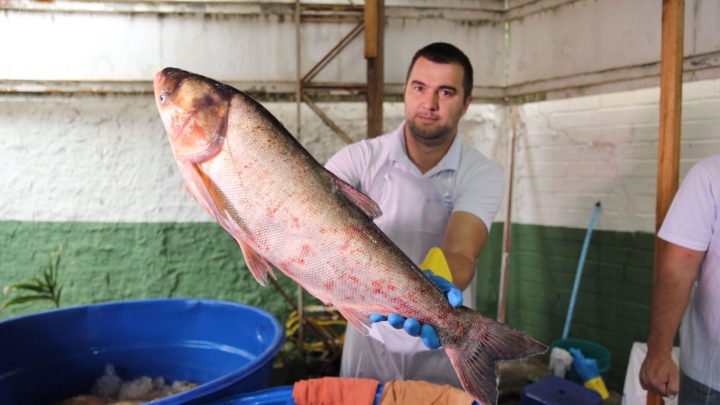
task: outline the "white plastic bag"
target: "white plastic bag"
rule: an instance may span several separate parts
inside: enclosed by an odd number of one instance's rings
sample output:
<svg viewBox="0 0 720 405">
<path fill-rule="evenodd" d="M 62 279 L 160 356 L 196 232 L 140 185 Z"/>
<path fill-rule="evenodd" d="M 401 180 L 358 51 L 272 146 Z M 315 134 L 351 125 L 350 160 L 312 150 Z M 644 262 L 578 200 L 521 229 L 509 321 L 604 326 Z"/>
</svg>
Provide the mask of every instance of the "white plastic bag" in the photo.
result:
<svg viewBox="0 0 720 405">
<path fill-rule="evenodd" d="M 571 354 L 566 350 L 558 347 L 554 347 L 551 352 L 550 358 L 549 369 L 553 375 L 557 377 L 564 378 L 566 374 L 573 362 L 573 358 Z"/>
<path fill-rule="evenodd" d="M 623 389 L 623 405 L 647 405 L 647 391 L 641 387 L 639 379 L 639 373 L 643 362 L 647 353 L 647 343 L 634 342 L 631 351 Z M 679 365 L 679 347 L 674 347 L 672 351 L 672 356 L 674 361 Z M 663 398 L 665 405 L 677 405 L 677 395 L 673 398 Z"/>
</svg>

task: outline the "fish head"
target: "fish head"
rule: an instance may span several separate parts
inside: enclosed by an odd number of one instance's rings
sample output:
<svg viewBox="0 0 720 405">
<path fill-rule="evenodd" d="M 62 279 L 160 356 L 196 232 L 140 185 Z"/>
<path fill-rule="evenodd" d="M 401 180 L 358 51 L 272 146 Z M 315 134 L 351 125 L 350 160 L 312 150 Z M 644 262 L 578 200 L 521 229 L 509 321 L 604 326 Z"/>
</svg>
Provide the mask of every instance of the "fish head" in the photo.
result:
<svg viewBox="0 0 720 405">
<path fill-rule="evenodd" d="M 173 68 L 166 68 L 156 74 L 153 84 L 156 104 L 160 114 L 174 153 L 176 157 L 186 159 L 196 163 L 200 163 L 212 157 L 221 150 L 227 128 L 227 121 L 233 92 L 230 87 L 214 80 L 179 69 Z"/>
</svg>

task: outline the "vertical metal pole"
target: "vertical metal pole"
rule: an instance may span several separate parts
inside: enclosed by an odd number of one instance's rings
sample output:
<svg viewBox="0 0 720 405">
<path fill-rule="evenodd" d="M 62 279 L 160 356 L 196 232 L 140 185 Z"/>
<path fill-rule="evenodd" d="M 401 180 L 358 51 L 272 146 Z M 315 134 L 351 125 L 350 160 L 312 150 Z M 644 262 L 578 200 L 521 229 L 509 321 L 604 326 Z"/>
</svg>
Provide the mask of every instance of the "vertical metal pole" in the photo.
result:
<svg viewBox="0 0 720 405">
<path fill-rule="evenodd" d="M 383 55 L 384 51 L 384 0 L 366 0 L 364 11 L 365 37 L 365 57 L 367 60 L 367 137 L 370 138 L 383 134 L 384 71 L 383 65 L 384 61 Z"/>
<path fill-rule="evenodd" d="M 684 7 L 684 0 L 664 0 L 662 16 L 661 85 L 660 92 L 660 130 L 659 135 L 657 196 L 656 215 L 656 230 L 660 228 L 678 187 L 679 177 L 682 82 Z"/>
<path fill-rule="evenodd" d="M 504 323 L 506 319 L 506 308 L 509 271 L 509 259 L 511 240 L 512 214 L 512 207 L 514 172 L 515 148 L 516 133 L 519 121 L 519 113 L 517 105 L 511 106 L 511 122 L 510 135 L 508 141 L 508 146 L 506 162 L 506 168 L 508 175 L 507 183 L 508 187 L 506 198 L 506 209 L 505 222 L 503 230 L 503 250 L 501 260 L 501 267 L 499 291 L 498 308 L 497 320 Z"/>
<path fill-rule="evenodd" d="M 295 0 L 295 13 L 294 17 L 295 21 L 296 41 L 296 90 L 295 94 L 296 106 L 296 127 L 295 136 L 299 139 L 301 128 L 301 120 L 302 88 L 302 78 L 301 55 L 301 9 L 300 0 Z"/>
<path fill-rule="evenodd" d="M 656 219 L 656 232 L 660 228 L 678 187 L 679 181 L 680 144 L 681 128 L 682 78 L 684 53 L 684 0 L 663 0 L 662 17 L 661 77 L 660 90 L 660 127 L 658 147 L 658 161 Z M 657 278 L 658 261 L 664 248 L 664 242 L 656 236 L 655 240 L 654 273 L 654 279 Z M 647 405 L 657 405 L 662 404 L 662 397 L 648 393 L 647 400 Z"/>
<path fill-rule="evenodd" d="M 300 0 L 295 0 L 295 15 L 296 41 L 296 92 L 295 96 L 296 102 L 296 129 L 295 136 L 299 140 L 301 132 L 301 122 L 302 90 L 301 44 L 301 7 Z M 298 336 L 300 343 L 300 350 L 304 353 L 304 309 L 303 288 L 298 284 L 296 293 L 297 299 L 298 325 L 299 325 Z"/>
</svg>

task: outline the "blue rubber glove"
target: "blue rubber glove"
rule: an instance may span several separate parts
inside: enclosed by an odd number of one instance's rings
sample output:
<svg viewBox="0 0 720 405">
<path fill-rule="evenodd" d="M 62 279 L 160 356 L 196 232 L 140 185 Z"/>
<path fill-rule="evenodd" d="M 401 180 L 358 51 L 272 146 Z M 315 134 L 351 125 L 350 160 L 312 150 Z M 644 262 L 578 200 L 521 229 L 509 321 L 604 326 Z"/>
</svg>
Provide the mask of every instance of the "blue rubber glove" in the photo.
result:
<svg viewBox="0 0 720 405">
<path fill-rule="evenodd" d="M 431 349 L 436 349 L 441 347 L 441 343 L 436 331 L 430 324 L 421 324 L 416 318 L 405 318 L 395 312 L 387 316 L 376 314 L 371 314 L 370 317 L 371 322 L 389 321 L 390 325 L 397 329 L 403 328 L 409 335 L 415 337 L 420 336 L 424 344 Z M 430 270 L 424 270 L 424 272 L 443 292 L 452 306 L 455 307 L 462 305 L 462 292 L 449 281 L 442 277 L 436 275 Z"/>
<path fill-rule="evenodd" d="M 431 270 L 424 270 L 424 272 L 441 290 L 446 296 L 448 300 L 453 307 L 457 307 L 462 305 L 463 296 L 461 291 L 456 286 L 446 279 L 440 276 L 435 275 Z"/>
<path fill-rule="evenodd" d="M 568 349 L 573 357 L 573 365 L 575 370 L 580 377 L 583 381 L 587 381 L 599 376 L 600 376 L 599 369 L 596 360 L 591 358 L 585 358 L 580 349 L 573 348 Z"/>
</svg>

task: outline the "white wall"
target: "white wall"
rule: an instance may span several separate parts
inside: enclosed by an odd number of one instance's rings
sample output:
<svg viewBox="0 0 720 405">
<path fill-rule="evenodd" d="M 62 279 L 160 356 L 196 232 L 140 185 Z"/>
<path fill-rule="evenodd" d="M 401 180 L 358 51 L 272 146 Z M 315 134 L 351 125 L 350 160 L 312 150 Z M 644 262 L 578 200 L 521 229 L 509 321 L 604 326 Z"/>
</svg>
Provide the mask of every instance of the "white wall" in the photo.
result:
<svg viewBox="0 0 720 405">
<path fill-rule="evenodd" d="M 276 7 L 261 7 L 250 1 L 196 3 L 168 3 L 169 10 L 130 12 L 87 10 L 111 3 L 75 2 L 29 3 L 17 0 L 0 3 L 0 89 L 34 82 L 70 83 L 67 95 L 49 95 L 40 87 L 29 94 L 0 94 L 0 220 L 177 221 L 205 221 L 205 216 L 184 193 L 149 92 L 153 73 L 165 65 L 176 65 L 249 88 L 293 88 L 295 52 L 291 2 L 278 0 Z M 511 84 L 528 81 L 547 90 L 562 84 L 602 83 L 614 93 L 520 105 L 513 220 L 522 223 L 585 227 L 594 201 L 601 200 L 604 206 L 599 228 L 653 232 L 659 94 L 653 75 L 628 85 L 621 78 L 638 73 L 632 65 L 651 63 L 659 58 L 660 1 L 568 0 L 510 1 L 511 42 L 507 74 Z M 424 43 L 441 39 L 459 44 L 474 60 L 477 84 L 492 87 L 505 84 L 501 1 L 452 0 L 444 7 L 428 0 L 388 1 L 385 73 L 388 85 L 402 83 L 411 54 Z M 692 162 L 720 151 L 716 142 L 720 108 L 718 79 L 685 83 L 683 114 L 683 175 Z M 687 0 L 686 5 L 686 54 L 695 56 L 688 64 L 707 72 L 720 60 L 720 3 L 716 0 Z M 467 140 L 504 166 L 510 107 L 492 104 L 475 104 L 461 124 Z M 303 24 L 303 68 L 308 69 L 350 28 L 350 24 Z M 303 108 L 300 140 L 322 163 L 343 144 L 312 112 Z M 364 81 L 364 65 L 359 38 L 317 80 Z M 362 102 L 321 105 L 356 140 L 365 134 L 365 107 Z M 293 132 L 296 125 L 294 103 L 264 103 Z M 385 130 L 393 129 L 402 119 L 401 103 L 385 103 Z M 119 93 L 105 95 L 74 93 L 92 88 L 97 82 Z M 157 3 L 119 2 L 116 7 L 153 7 Z M 68 3 L 81 10 L 58 10 Z M 642 83 L 647 89 L 625 91 Z M 621 69 L 617 73 L 602 73 L 604 69 Z"/>
<path fill-rule="evenodd" d="M 111 92 L 147 91 L 154 72 L 166 66 L 182 67 L 232 84 L 241 89 L 263 92 L 294 93 L 296 77 L 296 39 L 293 3 L 287 0 L 257 1 L 245 0 L 181 2 L 82 2 L 75 1 L 33 2 L 6 0 L 0 4 L 0 38 L 13 38 L 0 43 L 0 91 L 85 91 L 99 88 Z M 386 3 L 385 54 L 386 92 L 398 94 L 412 53 L 431 41 L 448 41 L 461 47 L 475 64 L 476 97 L 501 102 L 505 96 L 533 96 L 535 100 L 578 96 L 658 86 L 662 3 L 656 0 L 511 0 L 506 12 L 502 0 L 448 0 L 438 3 L 427 0 L 393 0 Z M 687 0 L 685 14 L 685 78 L 692 81 L 720 78 L 720 3 L 716 0 Z M 351 30 L 355 23 L 329 23 L 303 22 L 300 35 L 301 70 L 304 75 Z M 363 38 L 361 34 L 315 78 L 316 82 L 364 83 L 366 62 L 363 56 Z M 504 37 L 507 20 L 509 37 Z"/>
<path fill-rule="evenodd" d="M 600 200 L 603 207 L 597 225 L 601 229 L 654 232 L 659 120 L 659 90 L 655 88 L 569 99 L 526 104 L 520 107 L 522 128 L 519 134 L 516 164 L 516 180 L 513 203 L 514 222 L 533 224 L 587 228 L 594 203 Z M 685 83 L 683 91 L 681 161 L 681 176 L 685 175 L 691 165 L 704 158 L 720 152 L 720 80 Z"/>
<path fill-rule="evenodd" d="M 154 73 L 166 66 L 179 67 L 248 89 L 294 93 L 296 78 L 296 35 L 292 4 L 285 2 L 230 3 L 211 7 L 200 2 L 192 9 L 170 3 L 168 11 L 157 7 L 141 12 L 127 12 L 121 3 L 76 2 L 72 11 L 58 11 L 58 7 L 67 2 L 35 3 L 9 0 L 6 4 L 0 3 L 0 27 L 0 38 L 13 38 L 0 41 L 0 55 L 4 56 L 0 68 L 0 82 L 11 89 L 21 88 L 24 82 L 75 82 L 78 87 L 87 87 L 86 82 L 98 82 L 113 90 L 127 90 L 128 85 L 140 82 L 134 89 L 149 90 Z M 483 3 L 457 2 L 461 8 L 445 10 L 420 2 L 423 7 L 408 7 L 406 1 L 386 6 L 385 78 L 389 85 L 402 85 L 412 53 L 430 42 L 441 40 L 452 42 L 463 48 L 475 64 L 477 72 L 475 79 L 477 86 L 497 86 L 503 79 L 503 58 L 502 23 L 488 21 L 481 8 Z M 350 32 L 356 23 L 322 23 L 304 22 L 301 26 L 301 66 L 303 76 Z M 320 82 L 365 83 L 367 78 L 362 34 L 350 43 L 314 80 Z"/>
<path fill-rule="evenodd" d="M 0 180 L 0 220 L 53 221 L 145 222 L 163 222 L 210 221 L 208 217 L 184 190 L 152 97 L 146 96 L 79 96 L 72 97 L 58 96 L 0 96 L 0 161 L 2 165 Z M 490 156 L 504 149 L 501 144 L 502 107 L 490 105 L 472 105 L 462 124 L 467 140 L 477 145 Z M 309 110 L 303 109 L 303 130 L 299 140 L 322 163 L 345 144 Z M 346 131 L 357 140 L 365 137 L 365 103 L 337 103 L 330 105 L 321 105 L 329 115 L 338 120 Z M 291 132 L 296 119 L 294 103 L 263 103 Z M 389 103 L 386 107 L 386 129 L 392 130 L 402 121 L 403 107 L 401 103 Z"/>
<path fill-rule="evenodd" d="M 208 221 L 207 217 L 184 191 L 157 113 L 150 96 L 4 96 L 0 98 L 0 152 L 3 174 L 0 179 L 0 220 L 95 221 Z M 519 107 L 519 130 L 517 134 L 513 207 L 513 222 L 586 228 L 594 202 L 600 200 L 604 206 L 597 224 L 598 229 L 653 232 L 655 208 L 659 90 L 655 88 L 570 99 L 525 104 Z M 684 88 L 681 176 L 696 162 L 720 151 L 720 80 L 687 83 Z M 511 107 L 489 104 L 474 104 L 461 122 L 461 130 L 467 141 L 505 168 Z M 299 140 L 321 163 L 345 144 L 309 110 L 302 109 L 303 127 Z M 363 103 L 337 103 L 321 105 L 355 140 L 361 139 L 365 132 L 365 107 Z M 292 131 L 296 120 L 294 103 L 263 103 Z M 402 121 L 403 103 L 385 103 L 385 130 L 392 130 Z M 503 221 L 502 209 L 495 220 Z"/>
<path fill-rule="evenodd" d="M 659 82 L 662 2 L 655 0 L 545 0 L 537 2 L 522 0 L 510 0 L 509 23 L 510 40 L 508 50 L 507 78 L 508 94 L 515 95 L 539 92 L 548 98 L 568 97 L 658 86 Z M 684 67 L 686 81 L 720 77 L 720 3 L 716 0 L 686 0 L 685 4 L 684 49 L 686 60 Z"/>
</svg>

